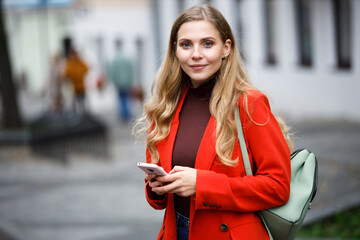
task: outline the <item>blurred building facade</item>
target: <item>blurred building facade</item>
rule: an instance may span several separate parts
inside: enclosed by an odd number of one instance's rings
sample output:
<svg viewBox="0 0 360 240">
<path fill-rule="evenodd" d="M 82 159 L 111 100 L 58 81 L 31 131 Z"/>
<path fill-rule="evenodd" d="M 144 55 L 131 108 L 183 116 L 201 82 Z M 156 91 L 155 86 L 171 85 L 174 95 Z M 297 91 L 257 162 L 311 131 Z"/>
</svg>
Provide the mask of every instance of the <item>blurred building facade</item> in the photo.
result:
<svg viewBox="0 0 360 240">
<path fill-rule="evenodd" d="M 135 59 L 137 80 L 143 84 L 148 94 L 158 66 L 166 53 L 171 26 L 177 15 L 183 10 L 195 4 L 210 3 L 217 7 L 224 15 L 231 25 L 247 65 L 250 76 L 255 85 L 270 96 L 273 108 L 280 114 L 293 120 L 316 119 L 347 119 L 360 122 L 360 93 L 360 20 L 360 1 L 356 0 L 208 0 L 97 0 L 81 1 L 77 0 L 62 8 L 61 13 L 46 11 L 48 28 L 51 33 L 48 39 L 54 39 L 47 43 L 50 50 L 56 49 L 57 39 L 66 34 L 70 34 L 79 50 L 89 62 L 92 67 L 92 77 L 100 74 L 105 63 L 114 53 L 114 41 L 120 38 L 124 43 L 125 52 Z M 9 36 L 12 47 L 12 54 L 16 72 L 32 67 L 34 55 L 24 53 L 29 50 L 29 40 L 33 41 L 41 35 L 41 21 L 30 26 L 30 21 L 25 19 L 44 17 L 40 10 L 29 9 L 19 13 L 11 9 L 7 11 L 9 31 Z M 29 81 L 41 83 L 36 76 L 45 65 L 35 69 Z M 26 41 L 19 36 L 30 31 L 34 36 Z M 53 21 L 54 25 L 49 26 Z"/>
<path fill-rule="evenodd" d="M 73 9 L 71 0 L 40 0 L 36 1 L 30 0 L 19 0 L 15 1 L 9 0 L 4 1 L 5 10 L 4 14 L 6 22 L 9 48 L 11 55 L 12 65 L 15 79 L 26 85 L 31 92 L 38 92 L 44 85 L 47 77 L 46 74 L 52 56 L 61 49 L 61 40 L 68 32 L 68 27 L 71 21 Z"/>
</svg>

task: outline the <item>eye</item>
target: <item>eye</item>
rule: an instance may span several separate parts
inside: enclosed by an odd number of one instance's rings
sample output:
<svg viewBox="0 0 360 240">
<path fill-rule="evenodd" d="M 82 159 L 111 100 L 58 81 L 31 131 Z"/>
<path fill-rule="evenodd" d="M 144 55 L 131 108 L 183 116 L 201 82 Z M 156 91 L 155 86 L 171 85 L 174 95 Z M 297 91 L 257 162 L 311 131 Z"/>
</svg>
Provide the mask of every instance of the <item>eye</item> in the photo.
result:
<svg viewBox="0 0 360 240">
<path fill-rule="evenodd" d="M 205 41 L 203 45 L 206 47 L 210 47 L 214 44 L 213 43 L 212 41 L 206 41 L 206 43 Z"/>
<path fill-rule="evenodd" d="M 187 42 L 183 42 L 179 44 L 181 47 L 186 48 L 190 48 L 191 44 Z"/>
</svg>

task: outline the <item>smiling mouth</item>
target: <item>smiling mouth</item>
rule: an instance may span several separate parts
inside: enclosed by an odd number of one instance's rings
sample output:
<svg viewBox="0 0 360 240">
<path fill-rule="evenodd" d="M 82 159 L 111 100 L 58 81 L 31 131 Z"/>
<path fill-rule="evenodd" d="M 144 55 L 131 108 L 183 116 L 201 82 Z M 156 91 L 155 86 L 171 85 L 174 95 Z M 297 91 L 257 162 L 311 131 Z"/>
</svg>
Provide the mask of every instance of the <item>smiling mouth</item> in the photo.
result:
<svg viewBox="0 0 360 240">
<path fill-rule="evenodd" d="M 201 70 L 207 66 L 205 65 L 190 65 L 191 68 L 195 70 Z"/>
</svg>

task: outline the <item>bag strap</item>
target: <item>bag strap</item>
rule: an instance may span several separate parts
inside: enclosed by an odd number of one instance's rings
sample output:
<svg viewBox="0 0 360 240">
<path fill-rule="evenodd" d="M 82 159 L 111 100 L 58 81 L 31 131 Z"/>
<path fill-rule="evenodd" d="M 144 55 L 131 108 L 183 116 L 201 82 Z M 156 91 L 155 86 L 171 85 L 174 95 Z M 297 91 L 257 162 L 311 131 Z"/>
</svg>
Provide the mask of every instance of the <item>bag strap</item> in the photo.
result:
<svg viewBox="0 0 360 240">
<path fill-rule="evenodd" d="M 238 137 L 241 149 L 242 156 L 245 169 L 246 173 L 246 175 L 253 175 L 252 172 L 251 166 L 248 154 L 245 140 L 242 128 L 242 126 L 240 118 L 240 108 L 237 108 L 236 114 L 237 124 Z"/>
<path fill-rule="evenodd" d="M 243 160 L 244 168 L 245 166 L 246 175 L 253 175 L 247 149 L 245 140 L 242 128 L 242 126 L 240 118 L 240 107 L 237 107 L 235 112 L 237 123 L 237 125 L 238 137 L 241 149 L 241 152 Z M 270 240 L 273 240 L 273 238 L 269 229 L 262 215 L 259 212 L 258 216 L 259 215 L 268 233 Z"/>
</svg>

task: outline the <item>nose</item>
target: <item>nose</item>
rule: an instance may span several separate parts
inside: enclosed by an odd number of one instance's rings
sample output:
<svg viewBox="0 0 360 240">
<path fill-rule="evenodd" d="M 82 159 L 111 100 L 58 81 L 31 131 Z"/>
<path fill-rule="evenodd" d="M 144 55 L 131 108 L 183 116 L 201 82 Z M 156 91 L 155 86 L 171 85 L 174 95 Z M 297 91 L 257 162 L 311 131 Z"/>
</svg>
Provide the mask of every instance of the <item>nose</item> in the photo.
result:
<svg viewBox="0 0 360 240">
<path fill-rule="evenodd" d="M 195 59 L 201 59 L 203 56 L 201 50 L 201 48 L 197 46 L 196 45 L 193 49 L 192 58 Z"/>
</svg>

